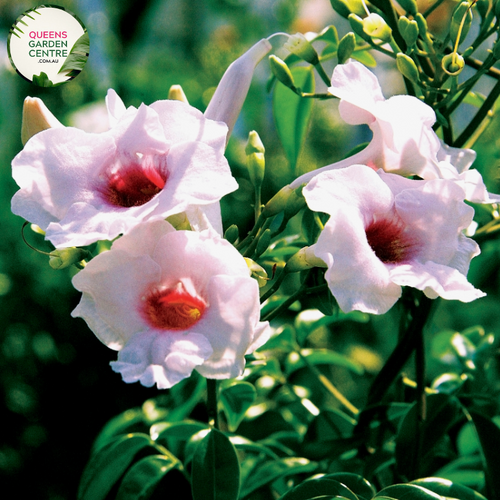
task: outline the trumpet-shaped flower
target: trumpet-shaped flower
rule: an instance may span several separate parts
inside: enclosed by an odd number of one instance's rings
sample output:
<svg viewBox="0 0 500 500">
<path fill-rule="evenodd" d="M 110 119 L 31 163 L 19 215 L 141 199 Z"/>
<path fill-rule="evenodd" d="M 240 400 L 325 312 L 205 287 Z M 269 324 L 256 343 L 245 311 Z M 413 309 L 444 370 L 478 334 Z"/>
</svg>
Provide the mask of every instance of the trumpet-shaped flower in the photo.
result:
<svg viewBox="0 0 500 500">
<path fill-rule="evenodd" d="M 245 260 L 232 245 L 218 236 L 213 230 L 196 231 L 175 231 L 167 221 L 156 221 L 140 224 L 114 243 L 110 251 L 100 254 L 73 278 L 73 286 L 83 292 L 82 300 L 71 315 L 82 317 L 100 340 L 110 348 L 119 351 L 117 361 L 111 363 L 113 370 L 120 373 L 125 383 L 138 381 L 149 387 L 155 384 L 160 388 L 168 388 L 187 377 L 195 370 L 206 377 L 220 379 L 236 377 L 242 373 L 245 364 L 244 355 L 252 352 L 266 341 L 269 335 L 268 323 L 259 321 L 260 312 L 258 284 L 250 275 Z"/>
<path fill-rule="evenodd" d="M 45 230 L 46 236 L 56 247 L 86 245 L 101 239 L 113 239 L 121 233 L 125 233 L 142 221 L 163 219 L 185 211 L 194 225 L 202 226 L 207 220 L 221 231 L 219 199 L 237 188 L 224 155 L 227 127 L 224 123 L 209 120 L 198 110 L 180 101 L 158 101 L 149 106 L 143 104 L 137 109 L 133 107 L 126 108 L 115 92 L 110 90 L 106 96 L 111 128 L 106 133 L 94 134 L 68 127 L 50 128 L 34 135 L 12 162 L 13 177 L 21 188 L 12 199 L 12 211 Z"/>
<path fill-rule="evenodd" d="M 353 125 L 368 124 L 373 134 L 372 139 L 365 149 L 350 157 L 299 177 L 292 183 L 292 187 L 297 187 L 322 171 L 341 168 L 356 164 L 363 164 L 392 173 L 408 176 L 416 175 L 424 179 L 434 179 L 443 178 L 453 180 L 462 185 L 466 192 L 466 199 L 478 203 L 490 203 L 500 201 L 500 196 L 489 194 L 478 171 L 469 169 L 476 157 L 474 150 L 449 147 L 442 142 L 432 129 L 437 117 L 432 108 L 413 96 L 397 95 L 387 99 L 383 96 L 381 87 L 375 75 L 359 62 L 350 61 L 345 64 L 337 66 L 333 73 L 329 92 L 340 98 L 339 111 L 345 122 Z"/>
<path fill-rule="evenodd" d="M 440 179 L 430 180 L 413 180 L 397 175 L 374 170 L 364 165 L 354 165 L 343 169 L 324 172 L 313 178 L 302 191 L 311 210 L 328 213 L 330 217 L 313 248 L 314 254 L 324 262 L 328 268 L 325 274 L 330 290 L 344 312 L 358 310 L 382 315 L 400 298 L 402 286 L 410 286 L 421 290 L 430 298 L 442 297 L 446 299 L 468 302 L 485 295 L 466 280 L 470 259 L 479 254 L 479 247 L 474 241 L 464 236 L 463 231 L 472 221 L 473 209 L 464 203 L 464 190 L 453 181 Z"/>
</svg>

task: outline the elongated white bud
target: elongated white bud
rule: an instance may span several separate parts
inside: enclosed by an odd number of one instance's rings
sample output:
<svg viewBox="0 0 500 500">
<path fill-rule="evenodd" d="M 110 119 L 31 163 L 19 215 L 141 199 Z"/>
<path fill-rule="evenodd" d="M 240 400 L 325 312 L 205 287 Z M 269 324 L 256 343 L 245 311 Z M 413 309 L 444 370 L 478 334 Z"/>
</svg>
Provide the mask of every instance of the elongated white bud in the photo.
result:
<svg viewBox="0 0 500 500">
<path fill-rule="evenodd" d="M 26 97 L 23 108 L 22 124 L 21 137 L 23 145 L 33 136 L 38 133 L 49 128 L 62 127 L 63 126 L 45 105 L 40 98 Z"/>
</svg>

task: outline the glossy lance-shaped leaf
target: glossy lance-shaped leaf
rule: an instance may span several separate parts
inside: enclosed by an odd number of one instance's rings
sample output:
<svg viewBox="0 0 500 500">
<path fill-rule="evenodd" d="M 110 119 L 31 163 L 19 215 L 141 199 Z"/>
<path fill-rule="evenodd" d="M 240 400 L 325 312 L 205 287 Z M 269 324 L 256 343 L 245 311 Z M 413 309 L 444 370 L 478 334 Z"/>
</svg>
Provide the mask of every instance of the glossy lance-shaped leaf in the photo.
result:
<svg viewBox="0 0 500 500">
<path fill-rule="evenodd" d="M 161 493 L 166 497 L 168 493 L 174 491 L 177 498 L 181 498 L 187 500 L 191 497 L 191 489 L 188 481 L 179 469 L 181 463 L 172 455 L 154 455 L 143 458 L 128 470 L 120 484 L 115 500 L 145 500 L 150 498 L 154 494 L 158 497 Z"/>
<path fill-rule="evenodd" d="M 324 479 L 332 479 L 338 481 L 344 485 L 357 496 L 368 500 L 372 498 L 376 493 L 375 489 L 368 480 L 361 476 L 357 474 L 348 472 L 337 472 L 339 473 L 334 473 L 323 476 Z"/>
<path fill-rule="evenodd" d="M 326 349 L 301 349 L 301 356 L 295 352 L 290 353 L 285 363 L 285 370 L 287 374 L 291 374 L 299 369 L 304 368 L 307 364 L 316 365 L 324 364 L 329 365 L 341 366 L 348 369 L 358 375 L 362 375 L 364 372 L 363 365 L 349 359 L 345 355 Z"/>
<path fill-rule="evenodd" d="M 303 98 L 293 92 L 293 91 L 281 84 L 277 84 L 274 92 L 273 101 L 273 107 L 277 131 L 291 167 L 291 171 L 293 175 L 298 175 L 296 168 L 298 158 L 307 130 L 312 110 L 313 100 L 309 98 Z M 290 69 L 292 74 L 295 86 L 305 93 L 310 93 L 314 91 L 314 75 L 312 67 L 297 66 Z"/>
<path fill-rule="evenodd" d="M 256 398 L 256 390 L 254 386 L 248 382 L 238 381 L 233 381 L 230 385 L 222 387 L 219 394 L 219 400 L 228 422 L 229 431 L 234 432 L 244 418 L 246 412 L 254 402 Z"/>
<path fill-rule="evenodd" d="M 470 414 L 474 423 L 481 444 L 482 450 L 486 464 L 486 471 L 485 475 L 486 479 L 487 496 L 491 498 L 500 498 L 500 476 L 498 469 L 500 462 L 500 428 L 490 419 L 481 414 L 472 411 Z"/>
<path fill-rule="evenodd" d="M 153 442 L 146 434 L 129 434 L 119 438 L 116 441 L 109 443 L 90 459 L 83 473 L 77 497 L 80 500 L 101 500 L 105 498 L 109 492 L 132 464 L 149 455 L 168 454 L 167 450 Z"/>
<path fill-rule="evenodd" d="M 445 498 L 423 487 L 413 484 L 395 484 L 387 487 L 380 491 L 373 499 L 379 499 L 383 497 L 386 497 L 399 500 L 443 500 Z"/>
<path fill-rule="evenodd" d="M 450 428 L 463 416 L 461 405 L 457 399 L 444 394 L 434 394 L 427 396 L 427 406 L 426 417 L 425 421 L 420 421 L 416 404 L 411 407 L 401 424 L 396 440 L 396 450 L 395 454 L 398 473 L 410 480 L 416 479 L 424 474 L 435 465 L 432 461 L 433 455 L 432 450 L 447 433 Z"/>
<path fill-rule="evenodd" d="M 486 500 L 485 497 L 476 491 L 463 485 L 438 477 L 430 477 L 416 480 L 411 483 L 425 488 L 447 498 L 455 498 L 461 500 Z"/>
<path fill-rule="evenodd" d="M 281 497 L 280 500 L 307 500 L 327 495 L 338 497 L 342 497 L 349 500 L 358 500 L 358 497 L 348 488 L 343 484 L 335 480 L 322 477 L 323 478 L 311 479 L 307 480 L 290 490 Z"/>
<path fill-rule="evenodd" d="M 238 459 L 235 449 L 228 438 L 221 432 L 216 429 L 211 429 L 199 442 L 195 451 L 192 464 L 192 491 L 194 500 L 238 500 L 240 470 Z"/>
<path fill-rule="evenodd" d="M 242 485 L 241 494 L 242 499 L 246 497 L 256 490 L 277 480 L 291 475 L 316 472 L 318 465 L 316 462 L 311 462 L 305 458 L 293 457 L 271 461 L 265 463 L 257 469 L 255 473 Z"/>
</svg>

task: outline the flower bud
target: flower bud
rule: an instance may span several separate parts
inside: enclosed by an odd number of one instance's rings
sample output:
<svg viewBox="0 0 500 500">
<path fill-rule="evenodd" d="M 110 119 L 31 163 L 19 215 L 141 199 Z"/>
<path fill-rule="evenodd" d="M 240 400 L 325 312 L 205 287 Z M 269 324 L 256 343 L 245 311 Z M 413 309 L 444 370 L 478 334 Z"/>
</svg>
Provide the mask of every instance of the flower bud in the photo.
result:
<svg viewBox="0 0 500 500">
<path fill-rule="evenodd" d="M 398 2 L 405 11 L 409 14 L 415 17 L 418 11 L 417 2 L 414 0 L 398 0 Z"/>
<path fill-rule="evenodd" d="M 67 247 L 69 248 L 57 249 L 51 252 L 49 258 L 49 264 L 54 270 L 63 269 L 79 262 L 86 258 L 90 257 L 90 252 L 81 248 L 73 247 Z"/>
<path fill-rule="evenodd" d="M 286 203 L 285 212 L 285 218 L 289 219 L 296 215 L 302 208 L 306 206 L 306 202 L 302 192 L 302 184 L 299 188 L 295 189 L 288 199 Z"/>
<path fill-rule="evenodd" d="M 228 227 L 224 234 L 224 238 L 232 244 L 236 242 L 239 237 L 239 231 L 238 227 L 234 224 L 232 224 L 232 225 Z"/>
<path fill-rule="evenodd" d="M 338 45 L 337 53 L 338 59 L 339 64 L 344 64 L 351 57 L 352 53 L 355 49 L 356 41 L 354 33 L 349 32 L 341 39 Z"/>
<path fill-rule="evenodd" d="M 168 222 L 177 230 L 190 230 L 191 228 L 189 220 L 186 213 L 184 212 L 180 212 L 182 213 L 172 215 L 166 218 L 167 222 Z"/>
<path fill-rule="evenodd" d="M 271 70 L 276 78 L 287 87 L 295 91 L 296 89 L 294 83 L 293 76 L 290 70 L 284 61 L 277 57 L 278 56 L 270 55 L 269 60 Z"/>
<path fill-rule="evenodd" d="M 454 44 L 460 35 L 459 44 L 464 40 L 468 33 L 471 26 L 472 20 L 472 11 L 468 2 L 464 1 L 457 6 L 454 11 L 452 17 L 450 25 L 450 38 Z"/>
<path fill-rule="evenodd" d="M 213 120 L 226 122 L 228 128 L 228 139 L 231 134 L 249 89 L 256 66 L 271 49 L 272 47 L 268 40 L 264 39 L 258 42 L 231 64 L 224 74 L 205 112 L 206 117 Z"/>
<path fill-rule="evenodd" d="M 319 63 L 319 59 L 318 55 L 316 51 L 311 44 L 302 33 L 297 33 L 288 37 L 288 41 L 284 44 L 284 48 L 293 54 L 299 57 L 303 60 L 313 65 L 317 65 Z"/>
<path fill-rule="evenodd" d="M 271 230 L 267 228 L 259 239 L 255 250 L 255 255 L 259 256 L 267 250 L 271 242 Z"/>
<path fill-rule="evenodd" d="M 396 59 L 398 69 L 402 75 L 414 83 L 419 84 L 419 72 L 415 63 L 412 58 L 402 53 L 398 53 Z"/>
<path fill-rule="evenodd" d="M 285 273 L 292 273 L 313 268 L 314 267 L 327 267 L 326 265 L 322 260 L 315 256 L 314 251 L 312 247 L 303 247 L 288 260 L 284 269 Z"/>
<path fill-rule="evenodd" d="M 408 47 L 412 47 L 416 42 L 418 38 L 419 32 L 418 25 L 415 20 L 410 20 L 404 16 L 401 16 L 398 21 L 398 27 L 400 32 Z"/>
<path fill-rule="evenodd" d="M 421 13 L 417 13 L 414 18 L 414 19 L 417 23 L 419 31 L 419 32 L 422 36 L 426 36 L 428 31 L 427 21 Z"/>
<path fill-rule="evenodd" d="M 460 54 L 453 52 L 443 57 L 442 62 L 442 68 L 448 75 L 452 76 L 456 76 L 461 73 L 465 65 L 464 58 Z"/>
<path fill-rule="evenodd" d="M 351 28 L 354 32 L 356 34 L 366 41 L 371 41 L 371 40 L 370 36 L 365 33 L 364 28 L 363 19 L 357 15 L 355 14 L 349 14 L 348 18 Z"/>
<path fill-rule="evenodd" d="M 301 198 L 302 185 L 295 189 L 293 189 L 288 185 L 285 186 L 269 200 L 262 210 L 262 214 L 267 218 L 273 216 L 286 209 L 288 204 L 291 210 L 297 201 L 297 198 Z"/>
<path fill-rule="evenodd" d="M 260 187 L 263 181 L 265 172 L 265 149 L 256 130 L 249 133 L 248 141 L 245 150 L 247 157 L 247 166 L 251 183 L 256 187 Z"/>
<path fill-rule="evenodd" d="M 249 269 L 251 277 L 257 280 L 259 287 L 260 288 L 264 287 L 267 283 L 269 279 L 266 272 L 264 268 L 257 264 L 256 262 L 249 258 L 245 257 L 245 260 Z"/>
<path fill-rule="evenodd" d="M 181 86 L 179 85 L 172 85 L 169 90 L 168 97 L 169 100 L 176 100 L 189 104 L 188 100 Z"/>
<path fill-rule="evenodd" d="M 347 19 L 351 13 L 361 15 L 365 12 L 364 9 L 362 0 L 329 0 L 333 8 L 338 14 Z"/>
<path fill-rule="evenodd" d="M 23 108 L 21 138 L 23 147 L 31 137 L 42 131 L 50 128 L 63 127 L 63 126 L 55 117 L 44 104 L 42 100 L 38 98 L 26 97 Z"/>
<path fill-rule="evenodd" d="M 375 13 L 370 13 L 367 17 L 363 19 L 363 30 L 366 34 L 372 38 L 379 39 L 386 42 L 390 41 L 392 37 L 392 32 L 391 28 L 387 25 L 386 21 L 379 15 Z"/>
</svg>

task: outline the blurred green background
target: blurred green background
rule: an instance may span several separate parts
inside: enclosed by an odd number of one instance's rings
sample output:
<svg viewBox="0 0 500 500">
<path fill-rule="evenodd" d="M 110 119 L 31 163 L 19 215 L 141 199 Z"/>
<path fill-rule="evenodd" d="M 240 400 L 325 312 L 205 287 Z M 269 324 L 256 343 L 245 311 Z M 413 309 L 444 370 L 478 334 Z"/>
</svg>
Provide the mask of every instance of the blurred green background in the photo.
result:
<svg viewBox="0 0 500 500">
<path fill-rule="evenodd" d="M 117 355 L 99 342 L 82 321 L 69 316 L 80 297 L 70 286 L 71 270 L 55 271 L 48 266 L 47 257 L 31 250 L 21 241 L 22 220 L 10 213 L 10 199 L 17 189 L 10 172 L 10 161 L 22 148 L 20 137 L 22 103 L 26 96 L 39 96 L 65 125 L 74 125 L 89 131 L 102 131 L 108 128 L 103 99 L 109 86 L 115 89 L 128 107 L 166 98 L 170 85 L 181 84 L 191 104 L 203 111 L 224 71 L 230 63 L 258 40 L 275 32 L 317 31 L 335 22 L 341 36 L 348 31 L 347 23 L 335 16 L 328 0 L 101 0 L 50 1 L 76 13 L 85 24 L 90 36 L 90 58 L 83 72 L 76 79 L 60 87 L 43 89 L 26 81 L 13 71 L 7 56 L 6 44 L 9 28 L 22 12 L 42 2 L 0 0 L 0 335 L 0 483 L 3 491 L 15 491 L 17 497 L 58 500 L 74 498 L 80 474 L 87 460 L 94 437 L 109 418 L 158 394 L 137 384 L 127 385 L 107 365 Z M 241 233 L 249 229 L 252 219 L 252 193 L 245 169 L 244 143 L 249 130 L 256 129 L 264 140 L 268 167 L 264 201 L 293 177 L 275 131 L 270 95 L 265 89 L 270 72 L 265 60 L 256 71 L 254 83 L 228 148 L 228 158 L 241 189 L 223 201 L 225 223 L 238 223 Z M 367 385 L 395 344 L 395 312 L 375 319 L 368 325 L 343 325 L 333 337 L 311 339 L 312 344 L 329 346 L 357 358 L 367 367 L 368 375 L 361 381 L 341 377 L 337 382 L 353 401 L 362 405 Z M 489 294 L 487 298 L 470 305 L 442 304 L 434 318 L 433 331 L 448 328 L 459 330 L 478 324 L 499 333 L 500 320 L 498 315 L 500 247 L 495 240 L 485 243 L 482 256 L 474 261 L 470 280 Z M 316 102 L 304 150 L 299 161 L 299 171 L 309 170 L 340 159 L 356 144 L 370 139 L 365 130 L 349 131 L 338 120 L 335 101 Z M 497 168 L 499 141 L 495 123 L 478 146 L 480 156 L 476 165 L 486 177 L 490 189 L 498 192 Z M 387 95 L 401 90 L 401 79 L 388 70 L 382 82 Z M 27 237 L 34 246 L 49 252 L 51 247 L 38 235 L 27 230 Z"/>
</svg>

